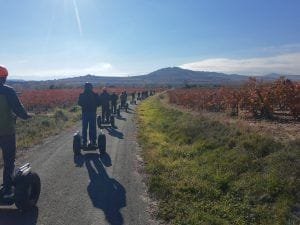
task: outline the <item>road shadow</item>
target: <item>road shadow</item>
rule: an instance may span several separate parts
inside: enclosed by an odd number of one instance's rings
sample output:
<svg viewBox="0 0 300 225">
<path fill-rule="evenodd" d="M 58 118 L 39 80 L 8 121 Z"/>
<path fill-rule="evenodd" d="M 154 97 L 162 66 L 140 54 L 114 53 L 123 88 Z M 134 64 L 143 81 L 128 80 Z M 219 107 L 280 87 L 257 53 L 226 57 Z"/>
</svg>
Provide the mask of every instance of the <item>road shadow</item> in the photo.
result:
<svg viewBox="0 0 300 225">
<path fill-rule="evenodd" d="M 128 120 L 124 117 L 120 116 L 116 116 L 116 119 L 125 121 Z"/>
<path fill-rule="evenodd" d="M 38 208 L 36 207 L 32 210 L 27 212 L 23 212 L 17 209 L 13 209 L 11 208 L 7 209 L 3 208 L 0 209 L 0 225 L 35 225 L 37 224 L 38 214 Z"/>
<path fill-rule="evenodd" d="M 105 129 L 107 130 L 109 135 L 115 137 L 119 138 L 120 139 L 124 139 L 124 137 L 123 133 L 114 128 L 110 127 L 106 127 Z"/>
<path fill-rule="evenodd" d="M 99 155 L 91 153 L 84 156 L 85 160 L 85 164 L 90 178 L 90 183 L 87 188 L 88 193 L 91 200 L 94 206 L 95 207 L 100 209 L 104 212 L 106 220 L 110 225 L 120 225 L 124 224 L 124 220 L 122 215 L 120 209 L 126 206 L 126 192 L 124 187 L 116 180 L 109 177 L 99 158 Z"/>
<path fill-rule="evenodd" d="M 77 167 L 83 167 L 84 162 L 84 158 L 82 154 L 81 153 L 79 154 L 74 154 L 74 163 L 76 166 Z"/>
<path fill-rule="evenodd" d="M 106 152 L 100 155 L 100 159 L 103 164 L 105 167 L 109 167 L 112 166 L 112 162 L 110 157 L 109 154 L 107 154 Z"/>
</svg>

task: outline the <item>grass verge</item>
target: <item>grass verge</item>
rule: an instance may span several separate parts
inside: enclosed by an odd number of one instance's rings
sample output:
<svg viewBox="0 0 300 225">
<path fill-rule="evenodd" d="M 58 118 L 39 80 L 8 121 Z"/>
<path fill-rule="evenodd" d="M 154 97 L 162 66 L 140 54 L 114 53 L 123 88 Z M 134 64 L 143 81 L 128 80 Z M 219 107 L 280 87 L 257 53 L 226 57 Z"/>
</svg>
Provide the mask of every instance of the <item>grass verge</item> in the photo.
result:
<svg viewBox="0 0 300 225">
<path fill-rule="evenodd" d="M 62 109 L 58 108 L 53 110 L 53 112 L 46 114 L 38 114 L 31 119 L 26 121 L 21 120 L 17 120 L 16 130 L 17 142 L 17 149 L 20 150 L 29 148 L 39 143 L 44 139 L 49 136 L 57 134 L 63 130 L 75 124 L 80 120 L 81 112 L 80 108 L 76 106 L 68 109 Z"/>
<path fill-rule="evenodd" d="M 194 117 L 187 113 L 164 107 L 158 98 L 151 98 L 140 105 L 138 109 L 139 121 L 139 141 L 143 149 L 143 154 L 146 164 L 146 171 L 149 175 L 148 184 L 150 193 L 159 200 L 159 208 L 158 217 L 172 224 L 190 225 L 199 224 L 236 224 L 240 225 L 247 224 L 262 224 L 266 225 L 287 224 L 294 225 L 299 224 L 299 218 L 292 213 L 294 205 L 300 201 L 300 140 L 283 143 L 277 142 L 270 137 L 259 135 L 248 130 L 240 128 L 235 125 L 226 125 L 219 122 L 202 117 Z"/>
</svg>

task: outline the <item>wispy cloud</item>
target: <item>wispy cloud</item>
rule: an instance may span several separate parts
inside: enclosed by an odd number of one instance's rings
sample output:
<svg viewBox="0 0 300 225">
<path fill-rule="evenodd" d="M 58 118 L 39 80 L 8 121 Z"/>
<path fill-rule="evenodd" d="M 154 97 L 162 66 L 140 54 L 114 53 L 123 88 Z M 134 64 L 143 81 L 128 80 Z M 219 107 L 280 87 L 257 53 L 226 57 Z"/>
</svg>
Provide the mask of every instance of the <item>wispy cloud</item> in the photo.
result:
<svg viewBox="0 0 300 225">
<path fill-rule="evenodd" d="M 77 23 L 80 35 L 82 35 L 82 28 L 80 16 L 78 8 L 77 1 L 75 0 L 73 0 L 73 4 L 75 12 Z"/>
<path fill-rule="evenodd" d="M 247 75 L 264 75 L 270 73 L 280 73 L 284 75 L 291 74 L 300 74 L 300 52 L 296 53 L 291 53 L 273 56 L 267 57 L 255 58 L 241 59 L 219 58 L 212 58 L 190 63 L 183 64 L 179 67 L 199 71 L 209 71 L 229 73 L 235 73 Z"/>
</svg>

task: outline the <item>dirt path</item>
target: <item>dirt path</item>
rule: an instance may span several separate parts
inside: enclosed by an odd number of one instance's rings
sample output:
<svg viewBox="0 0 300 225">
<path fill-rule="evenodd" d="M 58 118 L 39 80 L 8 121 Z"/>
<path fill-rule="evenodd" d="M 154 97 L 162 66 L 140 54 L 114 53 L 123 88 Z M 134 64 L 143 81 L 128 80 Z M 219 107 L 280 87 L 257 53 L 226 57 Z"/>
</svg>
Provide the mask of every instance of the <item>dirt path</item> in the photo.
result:
<svg viewBox="0 0 300 225">
<path fill-rule="evenodd" d="M 80 157 L 74 158 L 72 150 L 72 135 L 80 126 L 63 132 L 59 135 L 48 139 L 41 145 L 31 149 L 25 157 L 19 159 L 17 163 L 19 165 L 26 162 L 31 162 L 34 170 L 40 175 L 42 183 L 42 190 L 37 210 L 27 213 L 21 213 L 13 207 L 1 207 L 0 212 L 0 225 L 99 225 L 103 224 L 118 225 L 126 224 L 133 225 L 138 225 L 157 224 L 149 218 L 147 211 L 148 206 L 146 188 L 142 181 L 142 177 L 138 172 L 138 164 L 137 160 L 138 148 L 136 140 L 136 126 L 134 122 L 134 110 L 129 113 L 122 113 L 124 118 L 115 122 L 119 129 L 105 130 L 107 137 L 107 154 L 100 158 L 98 152 L 85 153 Z"/>
</svg>

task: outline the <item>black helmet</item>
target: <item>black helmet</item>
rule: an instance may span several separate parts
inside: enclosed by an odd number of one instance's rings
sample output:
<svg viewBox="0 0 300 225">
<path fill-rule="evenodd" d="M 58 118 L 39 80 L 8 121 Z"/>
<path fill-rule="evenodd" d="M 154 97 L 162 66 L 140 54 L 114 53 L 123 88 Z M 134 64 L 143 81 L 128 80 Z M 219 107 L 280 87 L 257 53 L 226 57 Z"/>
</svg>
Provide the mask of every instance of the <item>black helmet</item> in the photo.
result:
<svg viewBox="0 0 300 225">
<path fill-rule="evenodd" d="M 92 90 L 93 89 L 93 85 L 91 83 L 87 82 L 86 82 L 84 86 L 84 89 L 87 90 Z"/>
</svg>

